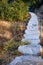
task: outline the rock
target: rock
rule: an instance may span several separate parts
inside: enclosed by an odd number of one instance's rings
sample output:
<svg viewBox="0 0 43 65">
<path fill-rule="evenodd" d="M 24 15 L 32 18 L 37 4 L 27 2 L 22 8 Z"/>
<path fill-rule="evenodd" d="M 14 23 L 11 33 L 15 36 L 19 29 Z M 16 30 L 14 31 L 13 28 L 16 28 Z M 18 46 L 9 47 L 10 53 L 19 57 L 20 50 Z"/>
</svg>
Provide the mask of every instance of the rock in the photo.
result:
<svg viewBox="0 0 43 65">
<path fill-rule="evenodd" d="M 39 63 L 41 62 L 37 63 L 37 65 L 43 65 L 43 63 Z"/>
<path fill-rule="evenodd" d="M 19 62 L 15 64 L 18 65 L 34 65 L 29 62 Z"/>
<path fill-rule="evenodd" d="M 31 15 L 31 20 L 30 18 L 29 22 L 27 26 L 27 29 L 25 30 L 24 39 L 23 37 L 22 41 L 27 41 L 31 43 L 32 45 L 36 45 L 40 42 L 38 34 L 38 18 L 34 13 L 30 12 L 29 12 Z"/>
<path fill-rule="evenodd" d="M 27 55 L 23 55 L 25 56 L 20 56 L 15 58 L 9 65 L 43 65 L 43 59 L 40 58 L 42 57 L 35 56 L 29 55 L 31 56 Z"/>
<path fill-rule="evenodd" d="M 32 43 L 29 45 L 19 46 L 18 49 L 18 51 L 24 54 L 37 55 L 40 53 L 40 45 L 39 44 L 40 40 L 38 34 L 38 19 L 36 15 L 34 13 L 30 12 L 31 16 L 31 18 L 27 26 L 27 29 L 25 31 L 24 38 L 22 39 L 23 43 L 25 41 Z"/>
<path fill-rule="evenodd" d="M 39 55 L 40 51 L 40 45 L 35 46 L 27 45 L 23 45 L 25 46 L 20 46 L 18 47 L 18 51 L 24 54 L 35 55 Z M 37 51 L 36 52 L 36 50 L 37 50 Z"/>
</svg>

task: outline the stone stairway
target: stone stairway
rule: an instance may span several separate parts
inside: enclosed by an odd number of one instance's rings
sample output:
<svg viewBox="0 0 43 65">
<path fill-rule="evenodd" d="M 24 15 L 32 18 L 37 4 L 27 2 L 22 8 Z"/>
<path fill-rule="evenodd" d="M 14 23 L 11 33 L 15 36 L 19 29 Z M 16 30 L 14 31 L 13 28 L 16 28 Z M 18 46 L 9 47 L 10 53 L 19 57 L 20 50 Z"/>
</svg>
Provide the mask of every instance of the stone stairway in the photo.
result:
<svg viewBox="0 0 43 65">
<path fill-rule="evenodd" d="M 35 40 L 39 40 L 38 37 L 36 37 L 38 35 L 38 27 L 37 26 L 38 26 L 38 21 L 35 23 L 36 25 L 33 25 L 33 23 L 31 24 L 32 21 L 28 23 L 27 27 L 28 29 L 25 32 L 24 36 L 26 38 L 22 39 L 22 41 L 25 41 L 25 40 L 28 41 L 28 40 L 31 40 L 32 43 L 30 45 L 24 45 L 24 46 L 21 46 L 18 49 L 19 52 L 23 53 L 25 55 L 17 57 L 9 65 L 43 65 L 43 59 L 40 56 L 37 56 L 37 53 L 40 52 L 40 45 L 38 44 L 39 41 L 36 43 L 36 41 Z M 36 36 L 34 37 L 34 35 Z M 36 27 L 34 28 L 34 27 Z M 28 31 L 28 30 L 30 30 Z M 33 30 L 35 30 L 33 31 Z M 28 36 L 28 35 L 30 35 Z M 36 18 L 35 18 L 36 19 Z M 34 22 L 35 22 L 35 21 Z M 37 26 L 36 25 L 37 25 Z M 28 27 L 29 26 L 29 27 Z M 31 26 L 31 27 L 30 27 Z M 29 27 L 30 27 L 30 28 Z M 37 31 L 36 31 L 37 30 Z M 35 31 L 35 32 L 34 31 Z M 31 37 L 32 36 L 32 37 Z M 34 41 L 34 42 L 33 41 Z M 33 45 L 34 44 L 34 45 Z M 27 55 L 28 54 L 28 55 Z"/>
<path fill-rule="evenodd" d="M 31 43 L 34 43 L 33 45 L 39 43 L 39 36 L 38 36 L 38 19 L 37 16 L 34 14 L 33 13 L 30 13 L 31 14 L 31 18 L 27 26 L 27 29 L 25 30 L 24 39 L 22 39 L 22 41 L 27 41 Z M 34 43 L 35 42 L 35 43 Z"/>
<path fill-rule="evenodd" d="M 36 15 L 34 13 L 30 12 L 31 16 L 31 18 L 27 26 L 27 30 L 25 31 L 24 38 L 22 40 L 23 42 L 27 41 L 31 44 L 29 45 L 19 46 L 18 49 L 18 51 L 24 54 L 34 55 L 38 55 L 40 52 L 40 45 L 39 44 L 40 40 L 38 34 L 38 19 Z M 37 51 L 36 52 L 36 50 L 37 50 Z"/>
</svg>

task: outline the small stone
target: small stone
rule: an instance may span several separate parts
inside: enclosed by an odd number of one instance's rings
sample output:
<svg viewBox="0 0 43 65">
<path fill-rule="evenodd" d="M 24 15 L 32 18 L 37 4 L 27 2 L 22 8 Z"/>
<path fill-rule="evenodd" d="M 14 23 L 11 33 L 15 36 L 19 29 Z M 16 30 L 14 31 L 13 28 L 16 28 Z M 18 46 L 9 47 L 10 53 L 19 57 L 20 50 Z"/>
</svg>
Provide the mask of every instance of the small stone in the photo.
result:
<svg viewBox="0 0 43 65">
<path fill-rule="evenodd" d="M 40 61 L 39 63 L 36 64 L 38 65 L 43 65 L 42 61 L 41 63 Z"/>
</svg>

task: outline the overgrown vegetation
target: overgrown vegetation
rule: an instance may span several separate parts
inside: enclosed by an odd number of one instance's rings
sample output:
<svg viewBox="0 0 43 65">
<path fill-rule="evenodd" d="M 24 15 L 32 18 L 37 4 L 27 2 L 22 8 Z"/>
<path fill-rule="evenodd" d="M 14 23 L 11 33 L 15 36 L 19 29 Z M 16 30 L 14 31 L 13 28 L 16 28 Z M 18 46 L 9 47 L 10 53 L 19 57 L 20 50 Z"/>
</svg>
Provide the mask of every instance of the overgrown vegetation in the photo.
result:
<svg viewBox="0 0 43 65">
<path fill-rule="evenodd" d="M 19 41 L 19 42 L 13 40 L 15 39 L 13 39 L 4 44 L 3 45 L 1 53 L 3 61 L 2 62 L 3 65 L 7 65 L 11 60 L 17 56 L 22 55 L 22 54 L 18 52 L 18 47 L 21 45 L 26 45 L 30 43 L 28 42 L 23 42 Z"/>
<path fill-rule="evenodd" d="M 29 42 L 21 42 L 21 39 L 22 39 L 24 32 L 26 28 L 26 26 L 28 19 L 30 19 L 30 14 L 28 13 L 28 8 L 32 8 L 30 10 L 32 9 L 33 10 L 35 7 L 37 7 L 37 3 L 39 3 L 39 0 L 0 0 L 0 19 L 5 21 L 6 20 L 6 21 L 15 22 L 13 24 L 11 23 L 12 27 L 10 27 L 10 29 L 7 29 L 5 30 L 6 27 L 2 27 L 2 26 L 0 27 L 1 30 L 0 30 L 3 35 L 5 34 L 5 31 L 8 31 L 11 32 L 13 34 L 12 37 L 15 37 L 9 41 L 7 43 L 1 44 L 1 46 L 0 46 L 0 52 L 1 54 L 0 54 L 0 58 L 2 58 L 0 60 L 2 59 L 4 63 L 1 63 L 5 65 L 16 56 L 21 55 L 21 53 L 19 53 L 17 49 L 18 49 L 18 46 L 20 46 L 20 45 L 26 45 L 29 44 Z M 3 38 L 4 39 L 4 37 Z M 9 33 L 10 34 L 10 33 Z M 10 35 L 11 36 L 11 35 Z M 0 65 L 1 65 L 1 64 Z"/>
<path fill-rule="evenodd" d="M 0 19 L 4 20 L 13 21 L 19 21 L 17 20 L 22 21 L 26 21 L 28 16 L 28 9 L 29 7 L 29 11 L 34 11 L 35 8 L 38 8 L 42 3 L 43 5 L 43 1 L 41 0 L 0 0 Z"/>
<path fill-rule="evenodd" d="M 39 9 L 38 8 L 42 5 L 43 5 L 43 1 L 41 0 L 22 0 L 29 5 L 29 11 L 34 12 L 35 8 Z"/>
<path fill-rule="evenodd" d="M 2 52 L 3 54 L 7 52 L 8 51 L 9 53 L 9 50 L 11 54 L 11 51 L 13 51 L 17 50 L 20 45 L 25 45 L 29 44 L 29 42 L 25 42 L 19 41 L 20 42 L 14 41 L 13 39 L 7 42 L 8 43 L 3 44 L 3 51 Z"/>
<path fill-rule="evenodd" d="M 25 4 L 22 0 L 18 0 L 14 1 L 12 0 L 12 2 L 9 0 L 1 0 L 0 3 L 0 19 L 4 20 L 13 21 L 19 21 L 17 20 L 22 21 L 26 21 L 26 19 L 28 16 L 28 6 L 25 6 Z"/>
</svg>

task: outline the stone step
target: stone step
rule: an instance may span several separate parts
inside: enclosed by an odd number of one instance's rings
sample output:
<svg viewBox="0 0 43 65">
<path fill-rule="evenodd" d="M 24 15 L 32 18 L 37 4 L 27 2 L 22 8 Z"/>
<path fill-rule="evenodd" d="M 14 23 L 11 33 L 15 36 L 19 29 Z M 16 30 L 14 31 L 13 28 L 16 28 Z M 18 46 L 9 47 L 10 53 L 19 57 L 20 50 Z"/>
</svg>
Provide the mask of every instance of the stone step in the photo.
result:
<svg viewBox="0 0 43 65">
<path fill-rule="evenodd" d="M 27 35 L 28 34 L 24 35 L 25 38 L 30 39 L 37 39 L 38 41 L 39 37 L 37 36 L 36 36 L 33 34 L 29 35 L 31 34 Z M 36 35 L 37 35 L 37 34 L 36 33 Z"/>
<path fill-rule="evenodd" d="M 35 14 L 30 12 L 31 16 L 31 20 L 30 18 L 29 22 L 27 26 L 27 29 L 25 30 L 24 39 L 23 37 L 22 41 L 30 41 L 33 45 L 34 43 L 38 44 L 39 43 L 39 39 L 38 30 L 38 18 Z"/>
<path fill-rule="evenodd" d="M 22 55 L 22 56 L 17 57 L 8 65 L 43 65 L 43 59 L 39 56 L 26 55 Z"/>
<path fill-rule="evenodd" d="M 25 35 L 26 33 L 29 34 L 38 34 L 38 32 L 37 33 L 35 29 L 35 31 L 33 30 L 28 30 L 30 31 L 26 30 L 25 31 Z M 33 33 L 31 33 L 31 32 L 32 32 Z M 37 31 L 38 31 L 38 30 L 37 30 Z"/>
<path fill-rule="evenodd" d="M 40 51 L 40 45 L 35 46 L 33 45 L 34 46 L 30 45 L 31 46 L 27 45 L 23 45 L 25 46 L 20 46 L 18 47 L 18 51 L 24 54 L 35 55 L 37 55 Z"/>
<path fill-rule="evenodd" d="M 24 41 L 28 42 L 33 45 L 38 45 L 36 44 L 40 43 L 40 40 L 36 39 L 28 39 L 26 38 L 21 40 L 23 41 L 26 42 Z"/>
</svg>

